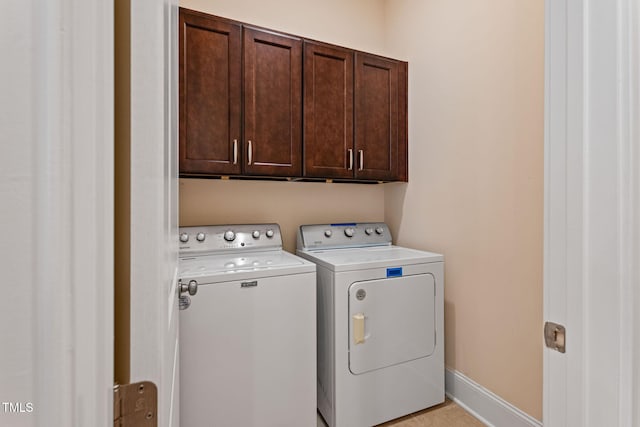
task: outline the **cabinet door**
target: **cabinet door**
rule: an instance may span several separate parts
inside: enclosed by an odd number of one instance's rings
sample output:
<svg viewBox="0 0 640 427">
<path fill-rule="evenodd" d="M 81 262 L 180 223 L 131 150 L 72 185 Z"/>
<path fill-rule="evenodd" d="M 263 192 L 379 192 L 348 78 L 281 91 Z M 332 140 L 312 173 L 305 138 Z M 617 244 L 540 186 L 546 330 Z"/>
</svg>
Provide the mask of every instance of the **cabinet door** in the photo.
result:
<svg viewBox="0 0 640 427">
<path fill-rule="evenodd" d="M 305 41 L 304 48 L 304 176 L 311 177 L 342 178 L 354 178 L 353 123 L 353 51 L 346 49 Z"/>
<path fill-rule="evenodd" d="M 302 82 L 302 41 L 296 38 L 245 27 L 244 34 L 244 149 L 246 155 L 244 162 L 244 171 L 246 175 L 300 176 L 302 171 L 302 112 L 301 86 Z"/>
<path fill-rule="evenodd" d="M 357 52 L 356 56 L 355 77 L 355 144 L 357 165 L 355 177 L 360 179 L 383 180 L 400 180 L 399 167 L 399 139 L 400 115 L 402 100 L 400 93 L 400 78 L 403 68 L 401 62 Z"/>
<path fill-rule="evenodd" d="M 218 19 L 196 12 L 180 9 L 180 60 L 180 129 L 179 133 L 180 145 L 180 173 L 209 174 L 239 174 L 241 170 L 240 148 L 241 134 L 241 25 Z"/>
</svg>

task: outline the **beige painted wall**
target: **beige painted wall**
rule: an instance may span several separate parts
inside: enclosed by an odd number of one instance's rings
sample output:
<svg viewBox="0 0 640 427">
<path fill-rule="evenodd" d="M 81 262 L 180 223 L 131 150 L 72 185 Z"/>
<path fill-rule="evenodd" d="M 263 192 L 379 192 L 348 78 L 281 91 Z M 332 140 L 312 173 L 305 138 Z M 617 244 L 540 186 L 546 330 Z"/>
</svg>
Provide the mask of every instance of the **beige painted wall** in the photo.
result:
<svg viewBox="0 0 640 427">
<path fill-rule="evenodd" d="M 114 67 L 115 90 L 114 97 L 114 164 L 115 168 L 114 175 L 114 290 L 114 383 L 127 384 L 130 378 L 130 164 L 130 50 L 130 0 L 114 0 L 114 46 L 115 50 Z"/>
<path fill-rule="evenodd" d="M 322 223 L 340 221 L 384 221 L 384 185 L 378 185 L 253 181 L 180 179 L 180 225 L 217 224 L 251 222 L 278 222 L 282 228 L 285 249 L 295 251 L 295 233 L 299 225 L 309 223 Z M 329 0 L 325 1 L 295 0 L 180 0 L 180 6 L 213 14 L 297 35 L 380 54 L 384 54 L 384 18 L 381 0 Z"/>
<path fill-rule="evenodd" d="M 295 249 L 295 229 L 301 223 L 385 220 L 392 226 L 399 244 L 438 251 L 446 255 L 446 365 L 461 372 L 533 416 L 542 419 L 542 352 L 540 331 L 542 320 L 543 62 L 543 0 L 349 0 L 277 0 L 266 2 L 255 0 L 181 0 L 181 6 L 353 48 L 409 60 L 409 184 L 374 185 L 181 179 L 180 186 L 180 221 L 182 225 L 273 221 L 281 223 L 287 250 Z"/>
<path fill-rule="evenodd" d="M 544 0 L 486 0 L 464 1 L 438 0 L 395 0 L 386 2 L 389 33 L 389 50 L 409 60 L 409 183 L 386 185 L 385 216 L 399 244 L 445 253 L 445 301 L 446 363 L 536 418 L 542 418 L 542 333 L 543 179 L 543 104 Z"/>
<path fill-rule="evenodd" d="M 268 1 L 256 0 L 179 0 L 180 6 L 228 18 L 293 34 L 304 37 L 383 55 L 385 45 L 383 0 L 272 0 Z"/>
<path fill-rule="evenodd" d="M 296 247 L 296 231 L 300 224 L 357 221 L 384 221 L 384 185 L 284 182 L 192 179 L 180 179 L 180 225 L 224 224 L 272 222 L 279 223 L 282 231 L 285 249 L 295 253 Z"/>
</svg>

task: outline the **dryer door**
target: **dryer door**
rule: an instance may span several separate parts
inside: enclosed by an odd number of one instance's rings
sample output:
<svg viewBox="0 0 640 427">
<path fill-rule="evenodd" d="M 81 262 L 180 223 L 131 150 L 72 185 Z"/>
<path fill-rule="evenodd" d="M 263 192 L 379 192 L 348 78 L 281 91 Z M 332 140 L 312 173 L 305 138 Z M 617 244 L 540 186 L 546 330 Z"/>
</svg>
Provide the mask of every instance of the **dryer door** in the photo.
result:
<svg viewBox="0 0 640 427">
<path fill-rule="evenodd" d="M 352 374 L 360 374 L 428 356 L 433 353 L 435 346 L 435 279 L 430 273 L 411 276 L 356 282 L 349 287 L 349 367 Z"/>
</svg>

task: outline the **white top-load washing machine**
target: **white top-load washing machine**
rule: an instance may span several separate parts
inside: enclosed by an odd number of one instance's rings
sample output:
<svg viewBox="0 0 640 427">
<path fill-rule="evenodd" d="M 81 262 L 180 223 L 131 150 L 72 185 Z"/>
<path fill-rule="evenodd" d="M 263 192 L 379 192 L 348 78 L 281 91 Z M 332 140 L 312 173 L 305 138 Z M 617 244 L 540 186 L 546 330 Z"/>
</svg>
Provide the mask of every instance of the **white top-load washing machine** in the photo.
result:
<svg viewBox="0 0 640 427">
<path fill-rule="evenodd" d="M 185 427 L 244 427 L 259 426 L 286 427 L 315 426 L 317 421 L 316 402 L 316 286 L 315 265 L 283 250 L 280 227 L 276 224 L 180 227 L 179 281 L 182 287 L 179 336 L 180 356 L 180 426 Z"/>
<path fill-rule="evenodd" d="M 383 223 L 343 223 L 300 226 L 298 234 L 298 255 L 317 264 L 318 360 L 318 376 L 317 381 L 318 409 L 330 427 L 364 427 L 378 424 L 444 402 L 444 353 L 443 304 L 444 260 L 443 255 L 393 246 L 389 228 Z"/>
</svg>

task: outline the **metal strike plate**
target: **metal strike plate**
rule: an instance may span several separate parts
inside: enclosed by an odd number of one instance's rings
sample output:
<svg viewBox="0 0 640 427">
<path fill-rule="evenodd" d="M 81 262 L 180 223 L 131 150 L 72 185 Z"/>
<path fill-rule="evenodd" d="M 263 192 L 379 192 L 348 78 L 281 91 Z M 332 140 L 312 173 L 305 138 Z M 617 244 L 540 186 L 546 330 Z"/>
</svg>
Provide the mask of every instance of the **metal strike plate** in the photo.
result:
<svg viewBox="0 0 640 427">
<path fill-rule="evenodd" d="M 562 325 L 551 322 L 546 322 L 544 329 L 545 343 L 547 347 L 560 352 L 561 353 L 565 353 L 566 349 L 566 328 Z"/>
<path fill-rule="evenodd" d="M 136 383 L 114 386 L 114 427 L 157 427 L 157 388 L 155 384 L 149 381 L 144 381 Z"/>
</svg>

